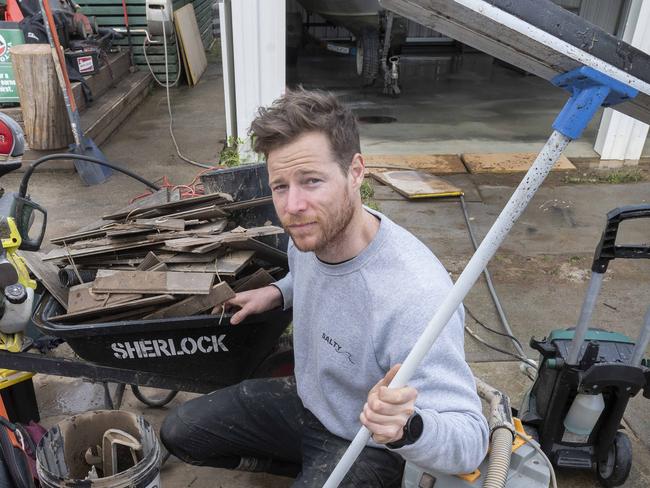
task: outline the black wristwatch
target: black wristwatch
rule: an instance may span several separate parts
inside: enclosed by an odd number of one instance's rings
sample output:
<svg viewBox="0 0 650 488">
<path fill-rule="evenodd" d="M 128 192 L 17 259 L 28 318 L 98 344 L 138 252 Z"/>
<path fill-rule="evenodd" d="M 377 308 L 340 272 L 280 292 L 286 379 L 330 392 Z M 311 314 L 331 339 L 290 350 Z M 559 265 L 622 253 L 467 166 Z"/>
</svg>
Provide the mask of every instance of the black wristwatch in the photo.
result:
<svg viewBox="0 0 650 488">
<path fill-rule="evenodd" d="M 403 429 L 403 434 L 402 438 L 396 441 L 386 444 L 387 447 L 391 449 L 396 449 L 415 443 L 422 435 L 424 428 L 423 420 L 420 414 L 416 412 L 409 417 Z"/>
</svg>

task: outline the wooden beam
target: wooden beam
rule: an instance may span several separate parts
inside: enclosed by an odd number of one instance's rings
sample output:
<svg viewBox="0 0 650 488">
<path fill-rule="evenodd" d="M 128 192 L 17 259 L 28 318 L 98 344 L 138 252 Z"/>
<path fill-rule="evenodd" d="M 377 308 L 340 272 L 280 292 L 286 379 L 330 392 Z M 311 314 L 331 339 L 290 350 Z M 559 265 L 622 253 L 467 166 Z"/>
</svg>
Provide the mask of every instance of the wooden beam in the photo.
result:
<svg viewBox="0 0 650 488">
<path fill-rule="evenodd" d="M 213 287 L 208 295 L 199 295 L 190 297 L 164 308 L 158 310 L 144 317 L 146 319 L 156 319 L 172 317 L 181 317 L 194 315 L 205 311 L 221 304 L 235 296 L 234 292 L 227 283 L 221 282 Z"/>
<path fill-rule="evenodd" d="M 121 271 L 99 270 L 93 286 L 93 292 L 160 294 L 209 294 L 214 280 L 214 275 L 202 273 L 161 272 L 155 271 Z"/>
</svg>

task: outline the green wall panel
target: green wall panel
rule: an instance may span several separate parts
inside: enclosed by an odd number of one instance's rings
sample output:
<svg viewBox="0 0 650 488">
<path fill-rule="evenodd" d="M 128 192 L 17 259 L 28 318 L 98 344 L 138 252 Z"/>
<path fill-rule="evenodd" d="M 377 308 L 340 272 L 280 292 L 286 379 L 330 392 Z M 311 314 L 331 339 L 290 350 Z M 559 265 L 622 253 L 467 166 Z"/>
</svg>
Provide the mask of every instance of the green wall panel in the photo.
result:
<svg viewBox="0 0 650 488">
<path fill-rule="evenodd" d="M 96 19 L 98 25 L 104 27 L 125 27 L 122 4 L 121 0 L 77 0 L 83 13 L 88 16 Z M 212 29 L 212 3 L 216 0 L 173 0 L 174 11 L 189 3 L 193 4 L 204 47 L 207 49 L 213 40 Z M 145 0 L 126 0 L 127 10 L 130 26 L 135 29 L 146 27 Z M 164 55 L 163 47 L 147 45 L 147 54 L 154 73 L 159 74 L 164 78 Z M 135 64 L 141 69 L 148 69 L 146 65 L 142 47 L 145 35 L 132 33 L 132 38 Z M 174 79 L 179 68 L 175 42 L 168 43 L 168 59 L 170 78 Z M 122 40 L 116 41 L 115 44 L 128 49 L 128 42 L 126 37 Z"/>
</svg>

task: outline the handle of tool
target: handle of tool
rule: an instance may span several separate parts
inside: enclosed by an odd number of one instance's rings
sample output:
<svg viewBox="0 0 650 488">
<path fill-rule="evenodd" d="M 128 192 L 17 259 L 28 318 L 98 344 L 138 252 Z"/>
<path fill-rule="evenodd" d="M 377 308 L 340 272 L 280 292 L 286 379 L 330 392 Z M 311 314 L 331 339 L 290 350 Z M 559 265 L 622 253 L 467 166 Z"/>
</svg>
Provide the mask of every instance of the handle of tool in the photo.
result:
<svg viewBox="0 0 650 488">
<path fill-rule="evenodd" d="M 579 354 L 587 332 L 596 303 L 602 284 L 604 277 L 604 273 L 592 272 L 586 295 L 583 303 L 577 325 L 575 326 L 574 336 L 570 345 L 567 359 L 567 363 L 571 365 L 577 364 L 579 358 Z"/>
<path fill-rule="evenodd" d="M 650 246 L 644 244 L 638 245 L 617 245 L 616 241 L 620 224 L 626 220 L 650 218 L 650 204 L 646 203 L 644 204 L 632 205 L 616 208 L 607 213 L 607 222 L 600 241 L 596 249 L 592 266 L 592 271 L 600 273 L 605 273 L 607 269 L 609 262 L 617 258 L 630 259 L 650 259 Z"/>
<path fill-rule="evenodd" d="M 39 0 L 42 14 L 44 18 L 44 23 L 51 48 L 55 51 L 55 68 L 62 91 L 66 107 L 69 117 L 74 139 L 77 145 L 81 144 L 80 122 L 75 100 L 72 91 L 66 67 L 64 54 L 61 47 L 53 16 L 47 0 Z"/>
<path fill-rule="evenodd" d="M 415 372 L 418 366 L 476 281 L 516 221 L 523 212 L 570 141 L 570 139 L 558 131 L 554 131 L 502 211 L 490 230 L 427 326 L 425 330 L 419 338 L 390 384 L 388 388 L 400 388 L 406 385 Z M 340 483 L 369 440 L 370 432 L 363 426 L 358 432 L 345 453 L 322 488 L 336 488 Z"/>
</svg>

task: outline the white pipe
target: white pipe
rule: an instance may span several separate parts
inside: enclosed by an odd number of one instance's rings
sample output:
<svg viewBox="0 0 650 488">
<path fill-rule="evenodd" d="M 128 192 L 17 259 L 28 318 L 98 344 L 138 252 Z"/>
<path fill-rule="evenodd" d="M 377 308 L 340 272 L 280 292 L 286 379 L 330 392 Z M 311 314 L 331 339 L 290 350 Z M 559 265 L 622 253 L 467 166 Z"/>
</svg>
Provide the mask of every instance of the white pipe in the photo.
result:
<svg viewBox="0 0 650 488">
<path fill-rule="evenodd" d="M 475 253 L 442 303 L 403 363 L 400 369 L 388 388 L 400 388 L 407 384 L 422 360 L 483 271 L 514 224 L 526 207 L 570 141 L 570 139 L 559 132 L 554 131 L 538 155 L 535 161 L 520 183 Z M 323 487 L 324 488 L 336 488 L 340 483 L 370 438 L 370 432 L 362 426 Z"/>
</svg>

